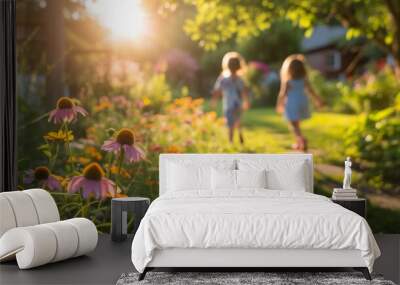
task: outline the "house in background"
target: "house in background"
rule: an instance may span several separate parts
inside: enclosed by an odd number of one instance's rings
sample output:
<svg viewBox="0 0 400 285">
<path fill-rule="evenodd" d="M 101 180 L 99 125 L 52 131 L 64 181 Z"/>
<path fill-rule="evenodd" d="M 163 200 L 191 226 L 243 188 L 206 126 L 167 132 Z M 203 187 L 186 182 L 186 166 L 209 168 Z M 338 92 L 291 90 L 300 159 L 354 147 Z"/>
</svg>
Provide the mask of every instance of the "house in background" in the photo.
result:
<svg viewBox="0 0 400 285">
<path fill-rule="evenodd" d="M 367 59 L 363 56 L 362 49 L 362 45 L 358 40 L 345 41 L 346 29 L 340 26 L 315 26 L 311 37 L 305 37 L 302 42 L 302 50 L 310 66 L 322 73 L 325 77 L 333 79 L 343 79 L 346 77 L 350 76 L 361 66 L 367 62 Z"/>
</svg>

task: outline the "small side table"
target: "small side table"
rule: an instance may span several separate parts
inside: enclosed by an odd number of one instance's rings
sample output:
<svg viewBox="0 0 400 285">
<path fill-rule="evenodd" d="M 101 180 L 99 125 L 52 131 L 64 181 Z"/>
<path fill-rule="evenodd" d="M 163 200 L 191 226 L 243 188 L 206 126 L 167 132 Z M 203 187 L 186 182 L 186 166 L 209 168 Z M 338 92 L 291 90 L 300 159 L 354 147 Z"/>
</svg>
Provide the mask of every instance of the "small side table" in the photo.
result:
<svg viewBox="0 0 400 285">
<path fill-rule="evenodd" d="M 124 198 L 113 198 L 111 202 L 111 237 L 112 241 L 124 241 L 127 237 L 127 220 L 128 212 L 134 213 L 134 225 L 133 234 L 135 234 L 139 226 L 141 220 L 144 216 L 150 204 L 150 199 L 142 197 L 128 197 Z"/>
<path fill-rule="evenodd" d="M 356 199 L 340 200 L 332 199 L 333 202 L 340 205 L 345 208 L 356 213 L 365 218 L 366 218 L 366 199 L 362 198 L 358 198 Z"/>
</svg>

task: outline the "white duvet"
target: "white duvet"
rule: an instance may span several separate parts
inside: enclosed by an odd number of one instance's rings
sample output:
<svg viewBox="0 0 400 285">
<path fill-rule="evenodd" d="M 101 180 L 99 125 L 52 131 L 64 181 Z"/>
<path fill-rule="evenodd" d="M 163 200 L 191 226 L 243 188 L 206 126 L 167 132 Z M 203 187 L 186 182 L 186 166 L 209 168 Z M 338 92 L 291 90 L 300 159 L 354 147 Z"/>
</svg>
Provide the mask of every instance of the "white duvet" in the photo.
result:
<svg viewBox="0 0 400 285">
<path fill-rule="evenodd" d="M 151 260 L 155 249 L 176 248 L 243 248 L 338 249 L 359 249 L 367 267 L 372 271 L 374 260 L 380 256 L 380 252 L 369 226 L 364 218 L 332 202 L 328 198 L 318 195 L 305 192 L 249 189 L 248 191 L 220 192 L 217 197 L 213 194 L 201 193 L 189 191 L 175 192 L 165 194 L 154 201 L 141 222 L 132 244 L 132 261 L 136 269 L 141 273 Z"/>
</svg>

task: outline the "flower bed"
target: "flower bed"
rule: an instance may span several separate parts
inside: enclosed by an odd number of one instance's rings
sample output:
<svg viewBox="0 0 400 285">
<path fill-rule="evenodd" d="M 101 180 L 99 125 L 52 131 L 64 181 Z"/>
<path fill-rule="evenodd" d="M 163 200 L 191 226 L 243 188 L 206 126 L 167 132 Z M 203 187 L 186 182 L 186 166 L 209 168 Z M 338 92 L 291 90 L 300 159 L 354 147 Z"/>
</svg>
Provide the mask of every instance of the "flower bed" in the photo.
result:
<svg viewBox="0 0 400 285">
<path fill-rule="evenodd" d="M 38 147 L 47 163 L 35 165 L 32 169 L 24 170 L 20 188 L 41 187 L 51 192 L 58 205 L 62 219 L 80 216 L 87 217 L 94 221 L 100 231 L 108 231 L 110 226 L 110 199 L 114 197 L 135 196 L 145 196 L 153 199 L 158 196 L 158 153 L 199 152 L 218 152 L 229 151 L 224 130 L 223 120 L 218 118 L 215 112 L 203 112 L 203 99 L 194 99 L 184 94 L 172 99 L 172 91 L 162 74 L 145 78 L 128 87 L 113 87 L 109 95 L 96 96 L 90 93 L 80 100 L 64 97 L 59 99 L 55 109 L 49 113 L 48 118 L 53 127 L 43 137 L 44 143 Z"/>
</svg>

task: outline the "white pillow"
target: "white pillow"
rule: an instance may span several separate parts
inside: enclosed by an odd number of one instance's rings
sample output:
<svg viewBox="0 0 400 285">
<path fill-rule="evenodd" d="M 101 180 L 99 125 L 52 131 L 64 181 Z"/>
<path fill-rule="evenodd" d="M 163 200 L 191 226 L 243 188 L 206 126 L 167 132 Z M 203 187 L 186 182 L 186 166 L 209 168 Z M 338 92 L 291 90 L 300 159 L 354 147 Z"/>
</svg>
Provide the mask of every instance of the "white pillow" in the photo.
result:
<svg viewBox="0 0 400 285">
<path fill-rule="evenodd" d="M 211 178 L 210 180 L 211 172 L 211 168 L 206 166 L 190 166 L 190 167 L 180 164 L 173 163 L 169 163 L 168 168 L 168 178 L 167 183 L 169 191 L 185 191 L 194 190 L 211 189 Z"/>
<path fill-rule="evenodd" d="M 236 172 L 237 180 L 236 178 L 237 184 L 237 188 L 267 188 L 267 172 L 264 168 L 263 170 L 238 170 L 234 171 Z"/>
<path fill-rule="evenodd" d="M 229 170 L 212 168 L 211 172 L 212 174 L 212 180 L 211 178 L 212 184 L 212 189 L 215 190 L 221 190 L 221 189 L 230 191 L 235 190 L 236 190 L 236 170 Z"/>
<path fill-rule="evenodd" d="M 275 190 L 301 191 L 305 192 L 310 182 L 308 180 L 308 167 L 305 160 L 292 160 L 288 159 L 270 160 L 266 160 L 256 159 L 252 160 L 248 159 L 240 159 L 238 162 L 238 166 L 239 170 L 260 170 L 267 169 L 267 188 Z"/>
<path fill-rule="evenodd" d="M 267 188 L 267 183 L 266 170 L 252 170 L 248 171 L 244 170 L 230 170 L 218 169 L 212 168 L 211 172 L 212 176 L 212 190 L 227 190 L 231 191 L 236 190 L 243 188 Z"/>
<path fill-rule="evenodd" d="M 166 185 L 167 191 L 201 190 L 207 190 L 211 191 L 211 168 L 222 169 L 235 169 L 236 165 L 236 160 L 229 159 L 192 159 L 189 158 L 185 159 L 172 159 L 167 162 L 166 167 Z"/>
</svg>

